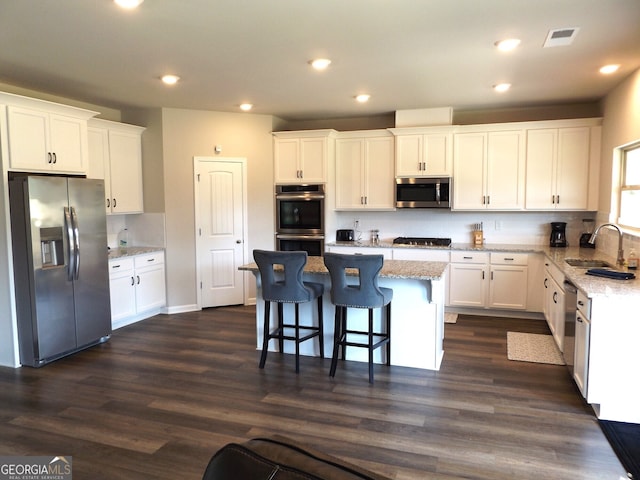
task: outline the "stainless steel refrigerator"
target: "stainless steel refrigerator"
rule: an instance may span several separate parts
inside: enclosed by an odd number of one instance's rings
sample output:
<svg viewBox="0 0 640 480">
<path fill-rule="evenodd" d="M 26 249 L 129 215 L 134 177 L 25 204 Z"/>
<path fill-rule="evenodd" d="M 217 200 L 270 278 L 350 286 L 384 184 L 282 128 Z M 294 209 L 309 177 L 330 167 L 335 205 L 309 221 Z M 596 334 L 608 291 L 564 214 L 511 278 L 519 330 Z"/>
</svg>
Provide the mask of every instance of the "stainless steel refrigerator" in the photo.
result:
<svg viewBox="0 0 640 480">
<path fill-rule="evenodd" d="M 108 340 L 111 333 L 111 323 L 104 186 L 104 181 L 74 177 L 24 175 L 11 178 L 9 183 L 15 290 L 21 365 L 38 367 L 67 355 Z"/>
</svg>

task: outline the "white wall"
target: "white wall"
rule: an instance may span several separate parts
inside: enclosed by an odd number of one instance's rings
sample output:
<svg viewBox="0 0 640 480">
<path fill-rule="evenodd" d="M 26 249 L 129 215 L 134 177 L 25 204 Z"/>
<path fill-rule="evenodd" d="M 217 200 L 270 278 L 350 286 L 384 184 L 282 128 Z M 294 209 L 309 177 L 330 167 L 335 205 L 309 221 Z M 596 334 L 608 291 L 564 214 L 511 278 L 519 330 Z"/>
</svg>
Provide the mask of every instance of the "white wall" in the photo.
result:
<svg viewBox="0 0 640 480">
<path fill-rule="evenodd" d="M 163 187 L 166 228 L 167 305 L 170 310 L 189 309 L 197 304 L 196 285 L 196 265 L 193 160 L 194 156 L 214 156 L 214 145 L 222 145 L 221 157 L 243 157 L 247 158 L 248 212 L 248 251 L 258 248 L 274 248 L 273 190 L 272 117 L 263 115 L 198 111 L 179 109 L 162 109 L 162 128 L 164 183 Z"/>
<path fill-rule="evenodd" d="M 616 222 L 616 203 L 612 196 L 616 196 L 614 185 L 619 179 L 613 175 L 614 169 L 614 148 L 640 139 L 640 68 L 621 82 L 616 88 L 607 95 L 603 102 L 602 153 L 601 166 L 598 223 Z M 604 229 L 602 234 L 603 238 L 598 244 L 598 249 L 602 248 L 610 255 L 615 257 L 617 253 L 617 240 L 616 233 L 609 229 Z M 640 236 L 625 233 L 623 247 L 626 255 L 631 247 L 640 250 Z"/>
</svg>

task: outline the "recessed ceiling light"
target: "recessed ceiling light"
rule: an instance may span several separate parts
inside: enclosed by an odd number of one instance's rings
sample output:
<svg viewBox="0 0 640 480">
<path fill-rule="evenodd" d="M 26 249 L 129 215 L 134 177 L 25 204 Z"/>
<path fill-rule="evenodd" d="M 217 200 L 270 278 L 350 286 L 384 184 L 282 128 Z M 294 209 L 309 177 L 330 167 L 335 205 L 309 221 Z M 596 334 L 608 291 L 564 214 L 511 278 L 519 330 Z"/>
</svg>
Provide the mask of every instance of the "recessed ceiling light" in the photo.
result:
<svg viewBox="0 0 640 480">
<path fill-rule="evenodd" d="M 507 83 L 502 83 L 500 84 L 494 85 L 493 87 L 496 92 L 504 92 L 508 91 L 511 87 L 511 84 Z"/>
<path fill-rule="evenodd" d="M 180 77 L 175 75 L 168 74 L 161 77 L 162 82 L 166 84 L 167 85 L 175 85 L 180 79 Z"/>
<path fill-rule="evenodd" d="M 321 71 L 321 70 L 325 70 L 331 63 L 331 59 L 321 58 L 310 61 L 311 66 L 315 69 Z"/>
<path fill-rule="evenodd" d="M 253 105 L 249 103 L 244 103 L 240 105 L 239 108 L 244 111 L 250 111 L 253 107 Z"/>
<path fill-rule="evenodd" d="M 502 41 L 497 41 L 495 44 L 498 49 L 502 51 L 511 51 L 518 47 L 521 42 L 520 39 L 514 38 L 509 38 L 511 39 L 500 40 Z"/>
<path fill-rule="evenodd" d="M 360 94 L 355 97 L 356 101 L 361 103 L 365 103 L 370 100 L 370 95 L 368 94 Z"/>
<path fill-rule="evenodd" d="M 129 9 L 133 9 L 138 7 L 145 0 L 114 0 L 115 3 L 122 8 Z"/>
<path fill-rule="evenodd" d="M 620 68 L 620 64 L 609 64 L 611 65 L 606 65 L 602 67 L 599 69 L 600 73 L 605 74 L 611 74 L 616 72 Z"/>
</svg>

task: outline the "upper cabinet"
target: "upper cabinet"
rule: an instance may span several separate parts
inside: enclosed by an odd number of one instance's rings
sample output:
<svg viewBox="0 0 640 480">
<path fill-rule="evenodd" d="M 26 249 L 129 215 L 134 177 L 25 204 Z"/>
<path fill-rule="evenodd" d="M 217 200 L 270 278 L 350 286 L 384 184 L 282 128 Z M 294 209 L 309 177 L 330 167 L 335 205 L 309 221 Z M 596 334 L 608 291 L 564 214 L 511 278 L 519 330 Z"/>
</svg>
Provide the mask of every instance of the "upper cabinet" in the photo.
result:
<svg viewBox="0 0 640 480">
<path fill-rule="evenodd" d="M 453 210 L 522 210 L 524 201 L 524 135 L 522 130 L 496 131 L 472 131 L 454 134 Z"/>
<path fill-rule="evenodd" d="M 335 208 L 339 210 L 393 210 L 395 206 L 394 155 L 394 137 L 386 131 L 367 131 L 365 132 L 351 132 L 344 134 L 340 134 L 336 142 Z"/>
<path fill-rule="evenodd" d="M 597 209 L 597 174 L 599 166 L 600 126 L 577 126 L 558 128 L 531 129 L 527 131 L 526 195 L 525 204 L 526 208 L 532 210 L 582 210 Z"/>
<path fill-rule="evenodd" d="M 92 119 L 89 123 L 89 150 L 90 166 L 88 174 L 89 178 L 100 178 L 105 180 L 105 207 L 108 214 L 143 213 L 143 205 L 142 158 L 141 139 L 144 128 L 132 125 L 98 119 Z"/>
<path fill-rule="evenodd" d="M 395 135 L 396 141 L 395 175 L 399 177 L 444 176 L 451 176 L 453 159 L 452 133 L 451 128 L 447 131 L 419 128 L 395 128 L 389 130 Z"/>
<path fill-rule="evenodd" d="M 274 132 L 274 156 L 275 184 L 285 184 L 327 183 L 329 157 L 333 162 L 335 146 L 335 130 L 308 130 L 310 131 L 287 132 Z"/>
<path fill-rule="evenodd" d="M 87 140 L 87 120 L 96 114 L 96 112 L 14 95 L 2 93 L 0 97 L 0 103 L 7 103 L 7 129 L 8 137 L 9 169 L 18 171 L 78 174 L 86 174 L 88 161 Z"/>
</svg>

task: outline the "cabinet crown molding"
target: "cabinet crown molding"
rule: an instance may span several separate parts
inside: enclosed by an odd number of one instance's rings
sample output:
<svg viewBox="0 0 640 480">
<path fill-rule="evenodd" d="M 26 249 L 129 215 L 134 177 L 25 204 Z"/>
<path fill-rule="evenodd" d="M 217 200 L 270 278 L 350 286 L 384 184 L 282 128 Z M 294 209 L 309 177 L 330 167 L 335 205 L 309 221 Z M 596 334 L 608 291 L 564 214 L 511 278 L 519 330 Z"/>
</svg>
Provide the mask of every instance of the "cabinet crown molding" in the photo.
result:
<svg viewBox="0 0 640 480">
<path fill-rule="evenodd" d="M 0 92 L 0 104 L 30 108 L 41 110 L 45 110 L 51 113 L 63 115 L 68 115 L 85 120 L 94 117 L 100 113 L 82 108 L 24 96 L 5 92 Z"/>
</svg>

